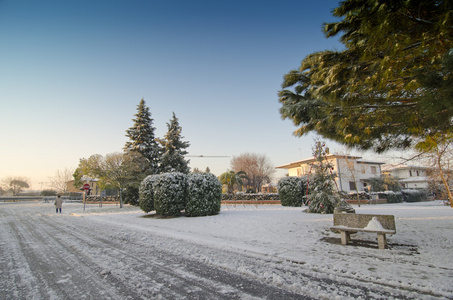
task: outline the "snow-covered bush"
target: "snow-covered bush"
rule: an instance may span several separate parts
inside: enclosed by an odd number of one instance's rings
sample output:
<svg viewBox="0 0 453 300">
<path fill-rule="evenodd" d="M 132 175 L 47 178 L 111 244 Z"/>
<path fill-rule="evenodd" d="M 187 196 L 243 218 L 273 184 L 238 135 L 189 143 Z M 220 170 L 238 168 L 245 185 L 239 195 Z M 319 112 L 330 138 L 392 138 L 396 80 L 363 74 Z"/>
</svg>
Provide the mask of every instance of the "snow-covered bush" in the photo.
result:
<svg viewBox="0 0 453 300">
<path fill-rule="evenodd" d="M 222 185 L 215 175 L 208 173 L 193 173 L 188 175 L 188 196 L 185 211 L 186 216 L 191 217 L 214 215 L 219 213 L 221 205 L 222 189 Z"/>
<path fill-rule="evenodd" d="M 406 189 L 402 190 L 404 202 L 417 202 L 426 201 L 427 199 L 426 193 L 418 190 L 409 189 Z"/>
<path fill-rule="evenodd" d="M 155 209 L 154 207 L 153 184 L 157 179 L 159 175 L 149 175 L 141 182 L 139 190 L 139 206 L 143 211 L 147 213 L 154 210 Z"/>
<path fill-rule="evenodd" d="M 399 203 L 403 202 L 403 195 L 401 192 L 387 191 L 383 191 L 381 192 L 373 192 L 372 195 L 378 195 L 378 199 L 387 199 L 387 202 L 390 203 Z"/>
<path fill-rule="evenodd" d="M 277 185 L 278 193 L 282 206 L 287 206 L 298 207 L 302 206 L 305 195 L 306 197 L 307 177 L 285 177 L 280 179 Z"/>
<path fill-rule="evenodd" d="M 266 201 L 270 200 L 274 201 L 279 200 L 279 196 L 278 193 L 260 193 L 256 194 L 242 193 L 235 193 L 233 194 L 222 194 L 222 201 L 227 201 L 225 200 L 234 201 Z"/>
<path fill-rule="evenodd" d="M 165 173 L 159 175 L 152 185 L 154 192 L 154 208 L 157 214 L 165 216 L 178 216 L 185 207 L 187 195 L 187 177 L 185 174 L 177 172 L 170 173 Z"/>
</svg>

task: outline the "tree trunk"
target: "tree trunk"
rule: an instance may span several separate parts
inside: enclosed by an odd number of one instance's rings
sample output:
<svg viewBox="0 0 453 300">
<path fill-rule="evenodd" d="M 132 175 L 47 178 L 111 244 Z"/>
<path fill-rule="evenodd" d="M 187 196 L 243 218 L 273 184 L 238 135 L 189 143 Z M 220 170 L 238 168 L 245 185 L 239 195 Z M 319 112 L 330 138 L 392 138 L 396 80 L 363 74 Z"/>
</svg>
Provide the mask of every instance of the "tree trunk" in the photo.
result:
<svg viewBox="0 0 453 300">
<path fill-rule="evenodd" d="M 439 169 L 440 175 L 443 183 L 446 189 L 448 197 L 450 204 L 450 205 L 453 209 L 453 203 L 452 194 L 449 187 L 448 183 L 444 176 L 442 168 L 441 163 L 439 156 L 438 157 L 437 162 Z"/>
<path fill-rule="evenodd" d="M 120 208 L 123 208 L 122 193 L 122 188 L 119 189 L 120 203 Z"/>
</svg>

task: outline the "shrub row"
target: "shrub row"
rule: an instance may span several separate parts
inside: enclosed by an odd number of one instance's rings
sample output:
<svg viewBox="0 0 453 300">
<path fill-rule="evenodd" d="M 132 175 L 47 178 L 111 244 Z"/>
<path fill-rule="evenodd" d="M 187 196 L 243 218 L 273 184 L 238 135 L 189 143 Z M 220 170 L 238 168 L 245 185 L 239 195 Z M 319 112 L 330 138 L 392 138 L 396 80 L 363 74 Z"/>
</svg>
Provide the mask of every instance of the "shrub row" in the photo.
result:
<svg viewBox="0 0 453 300">
<path fill-rule="evenodd" d="M 279 195 L 276 193 L 256 194 L 241 193 L 238 193 L 234 194 L 222 194 L 222 201 L 257 201 L 274 200 L 279 200 Z"/>
<path fill-rule="evenodd" d="M 139 190 L 139 206 L 143 211 L 148 212 L 155 210 L 157 214 L 165 216 L 178 216 L 182 210 L 185 210 L 185 215 L 191 217 L 213 215 L 218 214 L 220 210 L 222 190 L 220 181 L 212 174 L 208 173 L 194 173 L 187 175 L 177 172 L 155 175 L 151 175 L 145 178 L 141 183 Z"/>
<path fill-rule="evenodd" d="M 402 203 L 403 201 L 403 195 L 401 192 L 387 191 L 384 191 L 380 192 L 372 192 L 372 195 L 378 195 L 378 199 L 387 199 L 387 203 Z"/>
<path fill-rule="evenodd" d="M 303 205 L 307 194 L 307 177 L 285 177 L 280 179 L 277 186 L 278 188 L 278 196 L 281 202 L 282 206 L 291 206 L 298 207 Z M 371 193 L 379 195 L 379 199 L 387 199 L 388 203 L 415 202 L 424 201 L 428 200 L 426 192 L 417 190 L 403 190 L 400 192 L 387 191 L 381 192 L 375 192 Z M 349 200 L 357 200 L 357 193 L 341 193 L 341 198 Z M 360 200 L 366 200 L 370 199 L 369 193 L 363 192 L 359 192 Z"/>
<path fill-rule="evenodd" d="M 90 195 L 86 197 L 86 201 L 91 202 L 119 202 L 119 196 L 102 196 L 94 195 Z"/>
<path fill-rule="evenodd" d="M 388 204 L 389 203 L 393 203 L 412 202 L 417 202 L 426 201 L 427 199 L 427 193 L 424 191 L 409 189 L 405 189 L 400 192 L 389 191 L 377 192 L 373 192 L 372 195 L 376 195 L 377 194 L 379 199 L 387 199 Z"/>
<path fill-rule="evenodd" d="M 406 202 L 416 202 L 427 201 L 427 194 L 425 191 L 415 190 L 403 189 L 402 192 L 403 196 L 403 200 Z"/>
<path fill-rule="evenodd" d="M 341 198 L 347 200 L 357 200 L 357 194 L 356 192 L 350 193 L 341 192 L 340 195 Z M 370 195 L 368 193 L 364 192 L 360 192 L 358 193 L 360 201 L 361 200 L 368 200 L 370 199 Z"/>
</svg>

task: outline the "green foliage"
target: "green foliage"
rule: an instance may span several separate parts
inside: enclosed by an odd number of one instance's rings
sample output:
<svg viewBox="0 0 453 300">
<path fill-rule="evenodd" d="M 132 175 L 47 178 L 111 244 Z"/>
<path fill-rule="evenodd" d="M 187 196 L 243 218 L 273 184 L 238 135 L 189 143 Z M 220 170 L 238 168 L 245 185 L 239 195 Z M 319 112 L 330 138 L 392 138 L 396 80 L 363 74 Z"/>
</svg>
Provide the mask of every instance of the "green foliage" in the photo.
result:
<svg viewBox="0 0 453 300">
<path fill-rule="evenodd" d="M 277 186 L 279 198 L 282 206 L 301 207 L 304 203 L 304 199 L 307 193 L 307 182 L 308 178 L 304 177 L 285 177 L 280 179 Z"/>
<path fill-rule="evenodd" d="M 279 194 L 277 193 L 260 193 L 256 194 L 246 193 L 236 193 L 234 194 L 222 194 L 222 201 L 226 201 L 224 200 L 231 201 L 278 201 L 279 199 Z"/>
<path fill-rule="evenodd" d="M 154 192 L 153 196 L 154 198 L 154 207 L 157 214 L 164 216 L 178 216 L 185 207 L 187 196 L 187 191 L 188 187 L 187 178 L 185 174 L 177 172 L 167 173 L 159 175 L 152 185 Z"/>
<path fill-rule="evenodd" d="M 87 177 L 99 179 L 98 183 L 101 189 L 105 189 L 112 188 L 120 191 L 120 209 L 123 205 L 122 191 L 128 187 L 137 187 L 136 183 L 141 181 L 142 177 L 142 167 L 145 159 L 139 152 L 131 151 L 133 152 L 121 153 L 111 153 L 104 156 L 100 155 L 91 155 L 88 159 L 82 158 L 76 171 L 74 177 L 82 175 Z"/>
<path fill-rule="evenodd" d="M 245 172 L 241 171 L 240 171 L 236 173 L 233 171 L 227 171 L 229 172 L 222 173 L 219 178 L 221 183 L 222 184 L 227 185 L 228 193 L 228 194 L 232 194 L 234 190 L 234 186 L 237 184 L 238 188 L 242 188 L 244 179 L 248 180 L 247 174 Z"/>
<path fill-rule="evenodd" d="M 153 184 L 157 179 L 159 175 L 149 175 L 141 182 L 139 190 L 139 206 L 143 211 L 147 213 L 151 211 L 155 210 L 154 205 L 154 193 Z"/>
<path fill-rule="evenodd" d="M 188 198 L 185 210 L 186 216 L 191 217 L 214 215 L 219 213 L 221 207 L 222 187 L 220 181 L 213 174 L 207 173 L 202 174 L 200 173 L 193 173 L 188 176 Z"/>
<path fill-rule="evenodd" d="M 188 153 L 185 149 L 189 147 L 190 143 L 181 140 L 185 137 L 181 136 L 182 128 L 179 124 L 178 119 L 173 112 L 173 117 L 167 125 L 168 130 L 166 134 L 163 139 L 159 139 L 160 145 L 161 143 L 163 153 L 161 157 L 161 167 L 160 165 L 161 172 L 180 172 L 184 174 L 189 174 L 190 170 L 189 165 L 189 160 L 185 160 L 184 156 Z"/>
<path fill-rule="evenodd" d="M 58 193 L 54 190 L 42 190 L 40 194 L 42 196 L 56 196 L 57 194 Z"/>
<path fill-rule="evenodd" d="M 323 51 L 310 54 L 303 60 L 299 69 L 291 71 L 285 75 L 278 101 L 282 104 L 280 111 L 282 117 L 291 119 L 298 128 L 294 134 L 300 136 L 314 131 L 323 136 L 351 147 L 374 150 L 380 152 L 393 148 L 405 148 L 411 146 L 414 140 L 436 133 L 447 134 L 452 131 L 453 105 L 453 20 L 452 16 L 453 2 L 445 0 L 410 0 L 404 1 L 382 0 L 344 0 L 332 14 L 341 20 L 337 22 L 325 24 L 324 31 L 327 37 L 340 35 L 340 40 L 344 45 L 344 51 Z"/>
<path fill-rule="evenodd" d="M 307 199 L 309 208 L 307 212 L 329 214 L 334 212 L 334 210 L 340 202 L 340 199 L 334 190 L 334 179 L 335 175 L 330 171 L 333 167 L 326 158 L 327 153 L 325 145 L 322 141 L 317 140 L 313 149 L 313 155 L 315 159 L 312 168 L 315 174 L 310 177 L 308 198 Z"/>
<path fill-rule="evenodd" d="M 425 201 L 427 200 L 427 196 L 425 192 L 417 190 L 405 189 L 403 191 L 402 189 L 403 198 L 405 202 L 418 202 Z"/>
<path fill-rule="evenodd" d="M 400 184 L 397 179 L 392 176 L 388 174 L 382 174 L 382 175 L 371 178 L 370 179 L 370 186 L 371 192 L 376 192 L 389 191 L 400 192 L 402 188 Z"/>
<path fill-rule="evenodd" d="M 129 204 L 134 206 L 138 206 L 139 204 L 139 188 L 131 185 L 129 186 L 128 186 L 124 189 L 122 194 L 123 200 L 125 204 Z"/>
<path fill-rule="evenodd" d="M 402 203 L 403 201 L 403 193 L 400 191 L 396 192 L 391 190 L 387 190 L 387 191 L 374 192 L 371 194 L 377 194 L 379 199 L 387 199 L 387 202 L 390 203 Z"/>
</svg>

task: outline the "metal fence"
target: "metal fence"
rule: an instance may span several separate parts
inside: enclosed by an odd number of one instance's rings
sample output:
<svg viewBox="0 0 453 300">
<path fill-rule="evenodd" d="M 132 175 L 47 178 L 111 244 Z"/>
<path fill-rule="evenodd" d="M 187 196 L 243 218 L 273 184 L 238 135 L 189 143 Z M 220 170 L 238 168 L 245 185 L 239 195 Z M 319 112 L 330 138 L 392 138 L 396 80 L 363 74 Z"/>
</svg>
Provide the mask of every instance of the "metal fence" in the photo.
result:
<svg viewBox="0 0 453 300">
<path fill-rule="evenodd" d="M 57 196 L 10 196 L 8 197 L 0 197 L 0 202 L 23 202 L 34 201 L 51 202 L 53 203 L 56 197 Z M 66 202 L 82 202 L 83 200 L 82 196 L 81 195 L 79 196 L 62 196 L 61 198 Z"/>
</svg>

